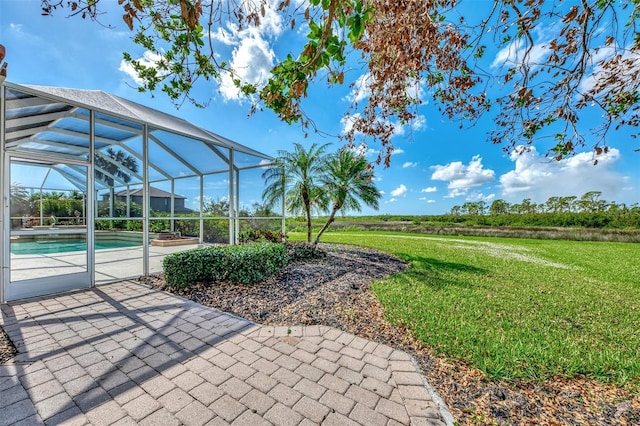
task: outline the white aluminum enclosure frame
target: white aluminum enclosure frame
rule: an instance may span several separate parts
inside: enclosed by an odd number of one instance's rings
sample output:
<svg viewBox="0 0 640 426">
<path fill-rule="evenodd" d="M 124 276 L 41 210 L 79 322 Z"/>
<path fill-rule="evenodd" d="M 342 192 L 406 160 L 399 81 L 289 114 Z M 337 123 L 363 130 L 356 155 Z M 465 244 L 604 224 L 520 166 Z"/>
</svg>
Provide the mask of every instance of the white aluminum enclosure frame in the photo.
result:
<svg viewBox="0 0 640 426">
<path fill-rule="evenodd" d="M 111 192 L 115 185 L 129 190 L 129 184 L 110 174 L 96 163 L 96 158 L 114 162 L 104 152 L 107 147 L 114 147 L 135 158 L 141 166 L 138 173 L 128 169 L 128 175 L 142 178 L 135 184 L 143 188 L 142 217 L 135 217 L 143 222 L 143 275 L 149 275 L 150 188 L 152 184 L 151 173 L 161 177 L 163 182 L 171 182 L 171 213 L 168 219 L 173 230 L 175 218 L 174 186 L 176 179 L 184 179 L 185 175 L 175 176 L 164 167 L 167 163 L 157 164 L 149 157 L 150 143 L 159 148 L 176 164 L 182 164 L 192 173 L 191 178 L 199 179 L 200 207 L 198 215 L 188 219 L 199 222 L 200 230 L 199 242 L 203 243 L 204 219 L 212 219 L 203 215 L 203 184 L 205 176 L 222 175 L 228 182 L 228 195 L 229 207 L 228 218 L 214 218 L 229 221 L 229 245 L 239 242 L 238 197 L 241 171 L 266 166 L 273 160 L 266 155 L 170 115 L 104 92 L 51 87 L 21 85 L 5 82 L 0 88 L 0 197 L 2 201 L 0 224 L 0 303 L 46 293 L 27 293 L 19 295 L 9 292 L 11 255 L 10 240 L 12 233 L 10 205 L 11 183 L 10 166 L 12 159 L 39 160 L 55 169 L 59 163 L 58 173 L 86 193 L 86 212 L 82 213 L 86 221 L 87 259 L 87 287 L 95 286 L 95 226 L 97 207 L 97 188 L 104 184 L 95 179 L 96 171 L 112 178 Z M 185 158 L 190 148 L 187 143 L 207 148 L 213 160 L 225 163 L 224 169 L 202 170 Z M 157 134 L 171 134 L 180 140 L 179 148 L 185 152 L 178 152 L 159 138 Z M 76 173 L 87 168 L 83 187 Z M 142 147 L 141 151 L 134 149 L 128 144 L 134 138 Z M 83 124 L 77 127 L 60 125 L 65 120 Z M 281 229 L 284 233 L 284 208 L 283 215 L 267 218 L 281 220 Z M 240 155 L 246 160 L 240 165 L 236 160 Z M 88 132 L 77 130 L 88 126 Z M 68 173 L 61 169 L 68 167 Z"/>
</svg>

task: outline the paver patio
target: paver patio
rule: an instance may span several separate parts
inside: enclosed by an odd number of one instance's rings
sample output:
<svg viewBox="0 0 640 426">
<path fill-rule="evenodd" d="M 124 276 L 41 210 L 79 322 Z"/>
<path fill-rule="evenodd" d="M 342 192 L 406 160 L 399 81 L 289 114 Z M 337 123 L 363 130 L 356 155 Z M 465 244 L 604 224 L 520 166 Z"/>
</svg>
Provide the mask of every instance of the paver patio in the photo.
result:
<svg viewBox="0 0 640 426">
<path fill-rule="evenodd" d="M 401 351 L 324 326 L 288 327 L 263 326 L 130 281 L 101 286 L 90 290 L 2 305 L 0 322 L 19 350 L 18 356 L 8 363 L 0 365 L 0 425 L 33 424 L 83 424 L 200 425 L 208 424 L 259 425 L 315 424 L 336 425 L 443 425 L 451 422 L 450 417 L 430 390 L 410 356 Z"/>
</svg>

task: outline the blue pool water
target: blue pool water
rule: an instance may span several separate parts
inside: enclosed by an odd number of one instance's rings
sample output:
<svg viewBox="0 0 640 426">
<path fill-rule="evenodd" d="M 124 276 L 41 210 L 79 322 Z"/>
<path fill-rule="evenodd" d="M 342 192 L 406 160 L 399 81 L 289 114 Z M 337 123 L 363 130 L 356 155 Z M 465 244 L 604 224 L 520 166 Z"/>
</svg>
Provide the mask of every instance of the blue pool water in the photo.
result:
<svg viewBox="0 0 640 426">
<path fill-rule="evenodd" d="M 53 240 L 31 241 L 11 241 L 11 253 L 16 255 L 27 254 L 48 254 L 64 252 L 85 251 L 87 247 L 86 240 L 73 240 Z M 104 249 L 121 248 L 140 246 L 141 244 L 134 242 L 114 240 L 110 240 L 96 242 L 95 247 L 96 250 Z"/>
</svg>

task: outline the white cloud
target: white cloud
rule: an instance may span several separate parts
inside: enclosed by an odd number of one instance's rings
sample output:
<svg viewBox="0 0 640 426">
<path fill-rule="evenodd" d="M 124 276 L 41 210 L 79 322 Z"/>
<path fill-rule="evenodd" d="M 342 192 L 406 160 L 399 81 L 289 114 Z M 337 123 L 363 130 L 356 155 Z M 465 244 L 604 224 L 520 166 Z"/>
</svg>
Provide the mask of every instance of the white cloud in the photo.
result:
<svg viewBox="0 0 640 426">
<path fill-rule="evenodd" d="M 351 92 L 343 99 L 345 100 L 357 103 L 367 98 L 371 95 L 371 87 L 375 82 L 370 73 L 366 73 L 359 76 L 353 84 Z M 405 93 L 411 98 L 420 100 L 425 97 L 425 93 L 421 79 L 412 79 L 406 83 Z"/>
<path fill-rule="evenodd" d="M 392 191 L 391 190 L 391 194 L 393 197 L 397 197 L 405 195 L 408 189 L 407 188 L 404 184 L 401 184 L 400 186 Z"/>
<path fill-rule="evenodd" d="M 353 83 L 353 87 L 351 91 L 344 99 L 350 102 L 359 102 L 367 98 L 371 95 L 371 91 L 369 87 L 372 81 L 371 75 L 368 73 L 364 73 Z"/>
<path fill-rule="evenodd" d="M 454 198 L 466 195 L 468 191 L 469 190 L 463 189 L 452 189 L 443 197 L 446 198 Z"/>
<path fill-rule="evenodd" d="M 162 55 L 149 51 L 145 51 L 142 57 L 136 60 L 146 67 L 156 67 L 158 62 L 163 59 Z M 127 62 L 123 59 L 120 64 L 118 70 L 124 73 L 134 80 L 137 85 L 143 85 L 143 80 L 139 78 L 132 64 Z"/>
<path fill-rule="evenodd" d="M 230 25 L 231 30 L 226 29 L 222 27 L 217 28 L 216 32 L 210 32 L 209 37 L 216 41 L 220 42 L 225 45 L 232 46 L 239 44 L 240 40 L 238 34 L 237 27 Z"/>
<path fill-rule="evenodd" d="M 275 35 L 278 28 L 277 20 L 263 20 L 261 26 L 257 28 L 251 28 L 238 32 L 230 31 L 219 28 L 216 34 L 211 33 L 211 37 L 228 45 L 236 45 L 232 53 L 232 58 L 230 65 L 236 74 L 233 77 L 225 73 L 221 79 L 220 90 L 225 100 L 234 99 L 239 99 L 241 95 L 233 83 L 233 78 L 239 78 L 244 82 L 260 86 L 267 82 L 270 71 L 274 64 L 275 54 L 269 44 L 262 35 L 265 29 Z M 156 67 L 158 62 L 164 60 L 161 54 L 145 51 L 141 57 L 136 60 L 146 67 Z M 143 85 L 143 80 L 139 78 L 132 65 L 124 60 L 121 60 L 118 70 L 126 74 L 138 85 Z M 21 31 L 22 25 L 11 24 L 16 31 Z"/>
<path fill-rule="evenodd" d="M 414 79 L 408 83 L 405 90 L 406 94 L 410 97 L 414 99 L 423 99 L 425 96 L 425 92 L 422 84 L 422 80 L 418 79 Z"/>
<path fill-rule="evenodd" d="M 385 204 L 390 203 L 394 203 L 398 201 L 396 198 L 393 198 L 389 199 L 390 200 L 384 202 Z"/>
<path fill-rule="evenodd" d="M 437 187 L 433 186 L 432 187 L 428 187 L 421 189 L 420 193 L 430 193 L 437 192 Z"/>
<path fill-rule="evenodd" d="M 602 62 L 612 58 L 617 53 L 618 49 L 613 46 L 600 48 L 600 49 L 592 53 L 591 64 L 596 64 L 588 75 L 585 76 L 580 83 L 578 90 L 581 93 L 589 92 L 594 86 L 602 80 L 606 83 L 609 78 L 613 75 L 621 71 L 617 68 L 606 70 L 602 67 Z M 640 54 L 637 50 L 625 49 L 625 52 L 621 56 L 620 64 L 624 64 L 625 87 L 623 89 L 631 91 L 635 91 L 638 85 L 638 80 L 640 77 Z M 606 84 L 604 92 L 607 92 Z"/>
<path fill-rule="evenodd" d="M 478 187 L 491 182 L 495 180 L 495 174 L 494 170 L 488 169 L 484 169 L 481 156 L 475 155 L 467 166 L 460 161 L 451 163 L 444 165 L 435 165 L 430 168 L 434 171 L 430 179 L 438 181 L 448 181 L 448 185 L 449 193 L 446 198 L 451 198 L 459 196 L 466 195 L 470 189 Z"/>
<path fill-rule="evenodd" d="M 414 168 L 419 164 L 416 162 L 405 162 L 402 166 L 402 168 Z"/>
<path fill-rule="evenodd" d="M 432 199 L 427 200 L 427 203 L 432 204 L 432 203 L 436 203 L 436 200 Z"/>
<path fill-rule="evenodd" d="M 309 33 L 310 29 L 309 25 L 307 21 L 303 21 L 298 27 L 297 31 L 296 31 L 298 35 L 305 36 Z"/>
<path fill-rule="evenodd" d="M 394 149 L 391 154 L 392 155 L 402 154 L 406 152 L 403 149 L 399 148 L 394 148 Z"/>
<path fill-rule="evenodd" d="M 424 130 L 427 127 L 426 118 L 424 115 L 419 115 L 411 122 L 411 126 L 414 131 Z"/>
<path fill-rule="evenodd" d="M 233 82 L 234 79 L 239 79 L 244 83 L 254 84 L 260 88 L 267 82 L 271 71 L 274 65 L 275 54 L 269 40 L 274 40 L 284 31 L 284 25 L 282 15 L 277 10 L 277 0 L 267 0 L 264 4 L 264 17 L 261 9 L 262 3 L 246 2 L 241 2 L 245 16 L 255 12 L 259 14 L 260 21 L 258 26 L 249 25 L 241 29 L 237 25 L 232 23 L 209 34 L 211 39 L 227 46 L 234 46 L 229 64 L 235 75 L 222 74 L 219 90 L 224 100 L 235 100 L 240 101 L 245 98 L 238 90 Z"/>
<path fill-rule="evenodd" d="M 468 201 L 472 202 L 481 201 L 488 202 L 492 201 L 495 197 L 495 194 L 484 195 L 483 193 L 476 191 L 475 191 L 467 195 L 465 200 Z"/>
<path fill-rule="evenodd" d="M 363 143 L 356 147 L 351 148 L 352 151 L 358 155 L 370 158 L 378 154 L 374 149 L 370 148 L 365 144 Z"/>
<path fill-rule="evenodd" d="M 341 132 L 342 134 L 346 134 L 350 132 L 353 128 L 355 121 L 362 115 L 359 113 L 356 113 L 352 114 L 345 115 L 341 118 L 340 122 L 342 126 L 342 130 Z M 360 132 L 356 132 L 356 134 L 361 134 Z M 362 145 L 360 146 L 365 146 L 366 148 L 366 145 Z"/>
<path fill-rule="evenodd" d="M 380 195 L 384 195 L 386 192 L 382 190 L 380 190 L 379 193 Z"/>
<path fill-rule="evenodd" d="M 601 191 L 603 199 L 626 202 L 630 194 L 622 189 L 629 186 L 630 179 L 616 171 L 616 163 L 621 159 L 619 149 L 611 148 L 608 153 L 594 157 L 593 152 L 583 152 L 559 161 L 550 160 L 537 152 L 534 146 L 529 151 L 525 151 L 521 154 L 512 153 L 510 158 L 515 164 L 514 169 L 500 176 L 500 186 L 502 190 L 502 196 L 513 201 L 519 201 L 525 198 L 530 198 L 535 202 L 543 202 L 552 196 L 567 196 L 571 195 L 580 196 L 589 191 Z M 597 157 L 598 165 L 592 164 Z"/>
<path fill-rule="evenodd" d="M 262 159 L 259 164 L 259 165 L 263 167 L 260 168 L 264 169 L 269 168 L 267 167 L 274 163 L 274 161 L 265 159 Z"/>
<path fill-rule="evenodd" d="M 355 123 L 361 117 L 361 113 L 355 113 L 351 114 L 346 114 L 341 118 L 340 122 L 342 126 L 341 134 L 346 134 L 350 132 L 353 128 Z M 401 136 L 405 134 L 405 126 L 397 123 L 393 123 L 388 120 L 383 123 L 382 121 L 376 118 L 380 124 L 386 127 L 393 126 L 392 136 Z M 363 132 L 357 131 L 353 134 L 358 135 L 363 135 Z M 403 150 L 399 150 L 398 154 L 404 152 Z M 396 153 L 394 149 L 392 155 Z"/>
<path fill-rule="evenodd" d="M 269 44 L 256 29 L 241 31 L 242 36 L 239 43 L 234 49 L 232 55 L 232 59 L 229 65 L 234 71 L 235 75 L 224 74 L 221 79 L 219 90 L 225 100 L 240 100 L 243 96 L 233 82 L 233 78 L 238 78 L 244 83 L 248 83 L 256 85 L 259 87 L 263 86 L 267 81 L 274 64 L 275 54 L 273 50 Z"/>
<path fill-rule="evenodd" d="M 527 49 L 524 38 L 516 38 L 497 53 L 491 65 L 491 68 L 497 68 L 506 64 L 509 68 L 520 64 Z M 534 45 L 528 53 L 528 63 L 534 66 L 550 53 L 550 48 L 546 46 L 553 40 L 548 34 L 553 34 L 549 27 L 539 27 L 534 30 Z"/>
<path fill-rule="evenodd" d="M 515 60 L 519 51 L 521 50 L 524 41 L 520 38 L 516 38 L 505 47 L 498 51 L 491 65 L 491 68 L 495 68 L 500 66 L 508 62 L 512 64 Z"/>
<path fill-rule="evenodd" d="M 428 197 L 420 197 L 419 200 L 421 201 L 425 201 L 429 204 L 435 203 L 436 201 L 437 200 L 426 198 Z"/>
</svg>

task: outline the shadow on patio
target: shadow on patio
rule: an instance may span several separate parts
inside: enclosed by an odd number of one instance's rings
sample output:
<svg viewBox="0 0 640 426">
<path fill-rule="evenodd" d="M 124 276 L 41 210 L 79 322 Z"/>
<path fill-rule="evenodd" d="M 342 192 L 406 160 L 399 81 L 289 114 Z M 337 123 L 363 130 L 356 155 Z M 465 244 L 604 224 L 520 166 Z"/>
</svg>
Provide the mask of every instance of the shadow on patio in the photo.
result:
<svg viewBox="0 0 640 426">
<path fill-rule="evenodd" d="M 121 282 L 84 291 L 2 305 L 2 325 L 20 352 L 10 363 L 0 365 L 0 405 L 6 407 L 0 423 L 91 424 L 135 423 L 142 424 L 204 424 L 211 422 L 242 424 L 298 424 L 305 419 L 316 424 L 386 424 L 391 420 L 406 424 L 421 418 L 431 424 L 443 424 L 440 411 L 407 353 L 326 327 L 265 327 L 132 282 Z"/>
</svg>

